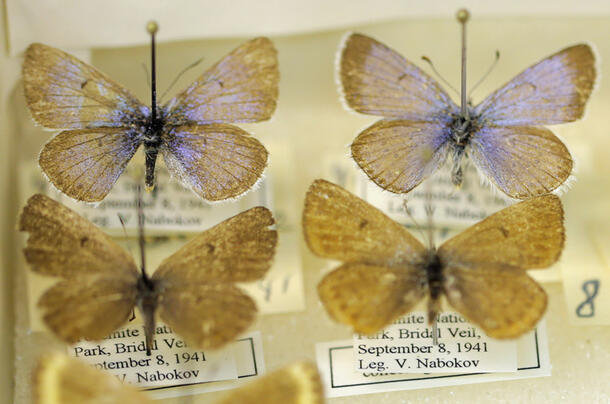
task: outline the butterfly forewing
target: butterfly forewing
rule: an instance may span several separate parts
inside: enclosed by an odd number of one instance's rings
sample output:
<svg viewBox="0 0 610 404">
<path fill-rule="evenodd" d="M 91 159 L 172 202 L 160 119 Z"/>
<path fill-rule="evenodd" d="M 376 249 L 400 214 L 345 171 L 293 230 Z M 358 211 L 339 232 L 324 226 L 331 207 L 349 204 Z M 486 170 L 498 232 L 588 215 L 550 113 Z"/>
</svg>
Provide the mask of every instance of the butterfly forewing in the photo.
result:
<svg viewBox="0 0 610 404">
<path fill-rule="evenodd" d="M 136 404 L 147 404 L 152 402 L 144 394 L 140 393 L 134 388 L 120 382 L 118 378 L 98 370 L 90 365 L 58 353 L 45 355 L 39 362 L 34 372 L 33 388 L 34 402 L 38 404 L 108 404 L 113 403 Z"/>
<path fill-rule="evenodd" d="M 271 266 L 277 243 L 277 232 L 269 228 L 275 223 L 271 213 L 266 207 L 255 207 L 224 221 L 199 235 L 175 253 L 164 260 L 153 275 L 153 279 L 158 280 L 166 284 L 175 283 L 228 282 L 244 282 L 257 280 L 263 277 Z"/>
<path fill-rule="evenodd" d="M 65 278 L 86 275 L 95 275 L 110 276 L 123 279 L 127 282 L 135 282 L 138 275 L 137 268 L 131 256 L 108 236 L 87 220 L 81 217 L 71 210 L 48 197 L 37 193 L 29 199 L 19 219 L 19 230 L 29 233 L 24 254 L 33 271 L 45 275 L 51 275 Z"/>
<path fill-rule="evenodd" d="M 351 145 L 352 156 L 356 162 L 373 181 L 382 188 L 395 193 L 407 193 L 440 167 L 446 159 L 448 147 L 447 139 L 448 135 L 446 124 L 435 122 L 419 122 L 400 120 L 381 120 L 371 126 L 360 133 Z"/>
<path fill-rule="evenodd" d="M 35 121 L 45 127 L 55 129 L 80 129 L 106 127 L 128 127 L 130 122 L 141 119 L 146 108 L 124 88 L 93 67 L 62 51 L 42 44 L 31 44 L 26 51 L 23 66 L 23 77 L 26 102 Z"/>
<path fill-rule="evenodd" d="M 437 250 L 442 261 L 448 264 L 459 263 L 466 265 L 488 265 L 495 266 L 502 265 L 523 269 L 546 268 L 557 261 L 563 248 L 565 238 L 563 220 L 563 209 L 559 198 L 553 195 L 545 195 L 513 205 L 494 214 L 447 241 Z"/>
<path fill-rule="evenodd" d="M 582 117 L 586 103 L 592 91 L 595 81 L 596 74 L 595 67 L 595 58 L 592 50 L 588 45 L 580 44 L 565 49 L 551 56 L 528 68 L 499 89 L 487 97 L 475 110 L 476 115 L 480 115 L 486 124 L 497 126 L 513 126 L 548 125 L 574 121 Z"/>
<path fill-rule="evenodd" d="M 266 166 L 268 154 L 264 146 L 257 140 L 249 136 L 247 132 L 233 125 L 221 124 L 179 126 L 170 129 L 168 133 L 164 134 L 161 149 L 166 165 L 171 173 L 176 177 L 186 186 L 204 199 L 214 201 L 235 197 L 245 192 L 253 186 L 261 176 Z"/>
<path fill-rule="evenodd" d="M 352 34 L 346 39 L 340 54 L 340 69 L 339 73 L 344 97 L 347 104 L 356 111 L 367 114 L 399 118 L 415 121 L 429 121 L 440 120 L 448 123 L 450 113 L 457 112 L 457 107 L 437 83 L 419 68 L 388 47 L 373 39 L 361 34 Z"/>
<path fill-rule="evenodd" d="M 320 256 L 348 262 L 376 263 L 386 265 L 421 261 L 426 252 L 425 247 L 400 225 L 367 203 L 338 186 L 324 180 L 315 180 L 307 192 L 303 216 L 303 226 L 305 238 L 311 250 Z"/>
<path fill-rule="evenodd" d="M 483 329 L 488 336 L 496 338 L 515 338 L 532 329 L 537 323 L 545 312 L 547 303 L 547 297 L 544 291 L 523 269 L 491 261 L 487 263 L 465 264 L 449 262 L 444 269 L 445 284 L 444 289 L 449 304 L 471 321 Z M 498 247 L 498 255 L 502 255 L 502 247 Z"/>
<path fill-rule="evenodd" d="M 219 401 L 218 404 L 258 404 L 262 403 L 269 404 L 322 404 L 324 400 L 322 383 L 317 369 L 314 364 L 307 362 L 298 362 L 268 374 L 253 382 L 228 394 L 225 398 Z"/>
<path fill-rule="evenodd" d="M 239 288 L 229 283 L 217 282 L 195 283 L 197 282 L 179 284 L 175 283 L 164 287 L 159 299 L 158 311 L 160 318 L 190 345 L 205 349 L 213 349 L 218 348 L 232 341 L 249 327 L 255 319 L 257 309 L 254 301 Z"/>
<path fill-rule="evenodd" d="M 397 318 L 408 312 L 424 297 L 427 292 L 425 271 L 420 267 L 416 267 L 411 264 L 406 264 L 396 267 L 352 263 L 342 265 L 325 276 L 318 285 L 318 294 L 329 315 L 337 321 L 352 326 L 355 332 L 366 334 L 371 334 L 380 330 Z"/>
<path fill-rule="evenodd" d="M 160 318 L 189 343 L 202 348 L 217 348 L 231 341 L 250 326 L 254 320 L 257 310 L 254 301 L 232 283 L 250 281 L 261 279 L 270 268 L 277 242 L 277 232 L 269 228 L 274 222 L 271 212 L 263 207 L 256 207 L 224 221 L 197 237 L 171 256 L 164 260 L 152 278 L 160 291 L 159 304 Z"/>
<path fill-rule="evenodd" d="M 38 303 L 45 322 L 59 337 L 69 342 L 75 342 L 82 338 L 93 339 L 103 338 L 126 321 L 134 306 L 136 299 L 136 285 L 138 273 L 133 259 L 108 236 L 88 221 L 69 209 L 49 198 L 38 194 L 30 198 L 20 217 L 19 229 L 29 233 L 24 255 L 34 272 L 64 278 L 43 294 Z"/>
<path fill-rule="evenodd" d="M 548 129 L 537 127 L 508 127 L 486 126 L 481 129 L 473 136 L 467 149 L 469 156 L 480 171 L 501 190 L 512 198 L 526 199 L 550 193 L 564 183 L 572 172 L 573 162 L 567 147 Z"/>
<path fill-rule="evenodd" d="M 43 171 L 55 186 L 65 194 L 75 199 L 88 202 L 97 202 L 102 200 L 109 192 L 135 153 L 141 142 L 135 135 L 126 132 L 121 128 L 99 128 L 92 129 L 64 131 L 53 138 L 44 147 L 39 158 L 39 164 Z"/>
<path fill-rule="evenodd" d="M 275 110 L 278 93 L 279 72 L 277 61 L 277 52 L 269 38 L 259 37 L 244 43 L 207 71 L 183 92 L 170 101 L 165 108 L 169 111 L 168 124 L 176 126 L 195 124 L 255 122 L 269 119 Z"/>
</svg>

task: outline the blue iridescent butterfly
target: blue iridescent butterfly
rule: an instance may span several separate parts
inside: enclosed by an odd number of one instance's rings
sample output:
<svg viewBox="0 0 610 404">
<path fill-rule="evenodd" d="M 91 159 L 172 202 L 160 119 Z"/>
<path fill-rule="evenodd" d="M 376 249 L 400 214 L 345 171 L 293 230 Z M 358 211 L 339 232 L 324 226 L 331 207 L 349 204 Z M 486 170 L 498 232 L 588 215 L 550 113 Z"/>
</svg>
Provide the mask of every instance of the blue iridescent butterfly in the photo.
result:
<svg viewBox="0 0 610 404">
<path fill-rule="evenodd" d="M 451 179 L 458 187 L 462 181 L 462 158 L 467 156 L 484 176 L 509 197 L 525 199 L 552 192 L 566 181 L 572 171 L 573 161 L 568 149 L 551 131 L 540 126 L 574 121 L 582 117 L 585 105 L 593 88 L 596 76 L 594 56 L 590 46 L 582 44 L 572 46 L 550 56 L 525 70 L 476 106 L 467 103 L 465 89 L 465 52 L 462 59 L 462 105 L 457 106 L 435 80 L 393 50 L 369 37 L 353 33 L 346 40 L 340 53 L 340 79 L 346 104 L 357 112 L 385 117 L 360 133 L 351 146 L 353 159 L 378 186 L 395 193 L 407 193 L 435 171 L 451 156 L 453 162 Z M 468 14 L 463 10 L 457 15 L 463 27 L 463 41 Z"/>
<path fill-rule="evenodd" d="M 143 104 L 127 90 L 93 67 L 62 51 L 42 44 L 33 44 L 27 49 L 23 66 L 25 98 L 34 120 L 46 128 L 63 130 L 45 145 L 39 157 L 40 166 L 51 182 L 60 190 L 74 199 L 90 202 L 101 201 L 108 193 L 139 147 L 143 144 L 146 161 L 146 185 L 150 190 L 154 185 L 154 175 L 157 156 L 160 152 L 171 174 L 203 199 L 214 201 L 235 197 L 250 189 L 261 176 L 267 162 L 267 152 L 264 146 L 245 131 L 231 124 L 263 121 L 271 117 L 276 107 L 279 77 L 276 49 L 268 38 L 257 38 L 243 44 L 209 69 L 184 91 L 162 106 L 157 105 L 155 78 L 155 42 L 156 24 L 149 24 L 152 41 L 152 101 L 150 107 Z"/>
</svg>

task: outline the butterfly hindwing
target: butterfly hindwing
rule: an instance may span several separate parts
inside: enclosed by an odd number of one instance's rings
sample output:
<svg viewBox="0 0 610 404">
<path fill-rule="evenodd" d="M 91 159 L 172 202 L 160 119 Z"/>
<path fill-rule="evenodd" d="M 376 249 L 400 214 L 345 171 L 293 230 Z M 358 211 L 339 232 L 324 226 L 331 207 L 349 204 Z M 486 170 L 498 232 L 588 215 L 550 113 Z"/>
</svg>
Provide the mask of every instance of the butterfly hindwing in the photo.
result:
<svg viewBox="0 0 610 404">
<path fill-rule="evenodd" d="M 38 303 L 44 322 L 55 334 L 68 343 L 74 343 L 82 339 L 93 340 L 100 340 L 106 337 L 112 332 L 127 322 L 136 303 L 137 297 L 136 282 L 110 276 L 88 275 L 82 275 L 62 280 L 49 288 L 40 298 Z"/>
<path fill-rule="evenodd" d="M 547 304 L 547 295 L 539 284 L 535 281 L 521 268 L 491 262 L 486 264 L 464 265 L 457 263 L 449 263 L 444 269 L 445 284 L 444 289 L 448 301 L 452 307 L 483 329 L 488 336 L 495 338 L 515 338 L 532 329 L 537 323 L 545 312 Z"/>
<path fill-rule="evenodd" d="M 55 129 L 87 129 L 104 127 L 127 128 L 130 122 L 141 119 L 146 108 L 131 93 L 95 68 L 64 52 L 49 46 L 38 44 L 31 44 L 26 51 L 23 66 L 23 77 L 26 102 L 35 121 L 46 128 Z"/>
<path fill-rule="evenodd" d="M 39 163 L 42 170 L 54 185 L 65 194 L 77 200 L 89 202 L 99 202 L 107 195 L 135 153 L 141 143 L 136 136 L 120 128 L 99 128 L 94 130 L 90 129 L 65 131 L 58 134 L 45 145 L 39 157 Z"/>
<path fill-rule="evenodd" d="M 268 153 L 262 144 L 243 130 L 235 126 L 226 124 L 211 124 L 173 127 L 163 135 L 161 149 L 168 170 L 186 186 L 204 199 L 214 201 L 235 197 L 245 192 L 253 186 L 261 176 L 266 166 Z"/>
<path fill-rule="evenodd" d="M 367 36 L 355 33 L 347 37 L 340 52 L 339 76 L 345 101 L 351 108 L 361 113 L 417 121 L 441 120 L 447 123 L 451 112 L 457 112 L 457 107 L 437 82 L 420 69 L 393 50 L 381 43 Z"/>
<path fill-rule="evenodd" d="M 165 107 L 168 111 L 168 124 L 174 126 L 198 124 L 203 125 L 213 123 L 237 123 L 256 122 L 269 119 L 275 110 L 278 93 L 279 74 L 276 49 L 268 38 L 260 37 L 251 40 L 241 45 L 207 71 L 184 91 L 173 99 L 169 101 Z"/>
<path fill-rule="evenodd" d="M 255 319 L 257 310 L 255 302 L 240 289 L 230 283 L 222 282 L 207 282 L 203 283 L 189 282 L 187 278 L 185 283 L 180 284 L 176 282 L 164 288 L 159 300 L 158 312 L 160 318 L 190 345 L 205 349 L 213 349 L 218 348 L 232 341 L 249 327 Z"/>
<path fill-rule="evenodd" d="M 325 276 L 318 285 L 318 293 L 323 304 L 329 315 L 337 321 L 352 326 L 355 332 L 365 334 L 371 334 L 380 330 L 397 318 L 410 311 L 427 293 L 425 273 L 422 269 L 405 263 L 398 267 L 394 268 L 387 266 L 351 263 L 342 265 Z"/>
<path fill-rule="evenodd" d="M 209 281 L 216 282 L 246 282 L 261 279 L 266 273 L 271 265 L 277 243 L 277 231 L 269 228 L 275 223 L 270 211 L 263 207 L 255 207 L 226 220 L 199 235 L 175 253 L 164 260 L 153 275 L 153 279 L 158 280 L 166 284 L 177 283 L 201 283 Z"/>
<path fill-rule="evenodd" d="M 372 181 L 384 189 L 396 193 L 407 193 L 434 172 L 445 162 L 447 154 L 447 140 L 448 132 L 445 124 L 434 122 L 416 122 L 397 119 L 398 120 L 380 120 L 359 134 L 351 145 L 352 157 Z"/>
<path fill-rule="evenodd" d="M 594 54 L 590 46 L 583 44 L 579 44 L 560 51 L 544 59 L 538 63 L 528 68 L 490 95 L 475 108 L 476 115 L 480 115 L 487 125 L 500 126 L 528 126 L 556 124 L 574 121 L 583 116 L 585 105 L 593 89 L 596 75 Z"/>
<path fill-rule="evenodd" d="M 116 377 L 101 371 L 92 366 L 64 354 L 52 353 L 41 358 L 34 372 L 33 389 L 34 403 L 39 404 L 104 404 L 113 403 L 136 404 L 148 404 L 153 402 L 133 387 L 123 383 Z"/>
<path fill-rule="evenodd" d="M 269 404 L 324 404 L 323 388 L 318 370 L 314 364 L 306 361 L 301 361 L 279 369 L 264 376 L 230 393 L 218 402 L 218 404 L 258 404 L 262 403 Z"/>
<path fill-rule="evenodd" d="M 550 193 L 566 181 L 572 172 L 573 160 L 567 148 L 550 130 L 540 127 L 528 127 L 486 126 L 479 130 L 472 138 L 467 148 L 468 155 L 478 169 L 495 185 L 511 198 L 526 199 Z"/>
<path fill-rule="evenodd" d="M 303 227 L 305 238 L 312 252 L 320 256 L 348 262 L 378 263 L 386 265 L 394 263 L 419 261 L 425 253 L 425 247 L 400 225 L 364 201 L 338 186 L 324 180 L 316 180 L 310 187 L 306 196 L 303 217 Z"/>
</svg>

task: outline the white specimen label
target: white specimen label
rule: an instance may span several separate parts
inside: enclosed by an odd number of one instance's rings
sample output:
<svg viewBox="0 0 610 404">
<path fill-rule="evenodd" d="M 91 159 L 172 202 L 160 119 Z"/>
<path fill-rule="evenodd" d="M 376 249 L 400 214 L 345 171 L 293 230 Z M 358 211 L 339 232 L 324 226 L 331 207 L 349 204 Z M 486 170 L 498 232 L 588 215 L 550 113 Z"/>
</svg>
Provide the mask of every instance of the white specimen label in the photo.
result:
<svg viewBox="0 0 610 404">
<path fill-rule="evenodd" d="M 444 312 L 439 315 L 437 321 L 437 345 L 433 341 L 433 328 L 428 326 L 425 313 L 421 312 L 413 312 L 397 320 L 377 334 L 368 336 L 355 334 L 353 340 L 355 360 L 355 369 L 360 372 L 372 374 L 403 373 L 446 373 L 513 372 L 517 370 L 517 356 L 515 340 L 503 341 L 490 338 L 481 330 L 455 312 Z"/>
<path fill-rule="evenodd" d="M 516 340 L 517 350 L 517 370 L 512 372 L 450 373 L 412 373 L 408 374 L 391 372 L 378 373 L 372 372 L 359 372 L 354 369 L 354 352 L 356 348 L 352 340 L 342 341 L 335 341 L 316 344 L 316 351 L 317 363 L 320 370 L 326 396 L 333 397 L 375 393 L 477 383 L 547 376 L 551 375 L 551 370 L 545 324 L 542 320 L 536 329 L 524 335 Z"/>
<path fill-rule="evenodd" d="M 156 327 L 156 332 L 150 357 L 146 355 L 144 339 L 144 332 L 142 326 L 133 324 L 119 329 L 103 340 L 96 342 L 80 342 L 68 348 L 69 354 L 82 360 L 98 368 L 111 373 L 123 381 L 141 387 L 150 387 L 193 384 L 212 381 L 237 379 L 237 372 L 232 345 L 219 351 L 207 351 L 191 348 L 166 325 L 160 324 Z"/>
</svg>

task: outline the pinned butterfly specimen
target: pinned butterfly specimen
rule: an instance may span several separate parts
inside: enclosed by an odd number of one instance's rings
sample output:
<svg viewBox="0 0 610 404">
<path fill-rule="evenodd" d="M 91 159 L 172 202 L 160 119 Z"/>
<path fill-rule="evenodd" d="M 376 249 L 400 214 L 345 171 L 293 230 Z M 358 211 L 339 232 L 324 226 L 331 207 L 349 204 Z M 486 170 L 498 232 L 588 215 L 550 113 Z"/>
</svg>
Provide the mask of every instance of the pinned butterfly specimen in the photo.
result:
<svg viewBox="0 0 610 404">
<path fill-rule="evenodd" d="M 59 353 L 45 355 L 40 361 L 34 373 L 34 402 L 38 404 L 91 404 L 112 403 L 139 404 L 152 403 L 151 399 L 131 386 L 121 383 L 119 379 L 78 360 Z M 320 404 L 324 402 L 322 386 L 317 368 L 311 362 L 301 361 L 284 367 L 268 374 L 230 393 L 217 404 L 247 404 L 251 403 L 284 404 Z"/>
<path fill-rule="evenodd" d="M 152 78 L 151 106 L 146 106 L 127 90 L 93 67 L 62 51 L 42 44 L 33 44 L 28 47 L 23 65 L 23 77 L 26 102 L 34 120 L 45 128 L 63 130 L 45 145 L 39 157 L 39 163 L 44 173 L 54 186 L 70 197 L 80 201 L 97 202 L 104 199 L 139 147 L 144 146 L 146 171 L 145 184 L 149 190 L 154 187 L 156 157 L 161 153 L 171 174 L 203 199 L 214 201 L 235 197 L 249 190 L 261 176 L 269 156 L 263 145 L 233 123 L 259 122 L 271 118 L 276 106 L 279 76 L 276 51 L 270 39 L 261 37 L 246 42 L 210 68 L 186 89 L 164 105 L 157 105 L 156 88 L 155 43 L 156 24 L 150 23 L 148 29 L 151 34 Z"/>
<path fill-rule="evenodd" d="M 306 196 L 303 218 L 304 235 L 311 251 L 318 256 L 343 261 L 342 265 L 325 276 L 318 285 L 319 296 L 330 316 L 339 322 L 351 325 L 356 332 L 364 334 L 375 333 L 414 308 L 417 303 L 427 297 L 428 323 L 434 322 L 441 308 L 441 297 L 445 296 L 450 305 L 492 338 L 515 338 L 532 329 L 545 312 L 548 299 L 543 289 L 527 274 L 525 270 L 548 267 L 558 260 L 564 245 L 563 209 L 559 198 L 552 194 L 536 197 L 508 207 L 490 216 L 447 241 L 438 248 L 426 248 L 403 227 L 372 206 L 336 185 L 323 180 L 315 180 Z"/>
<path fill-rule="evenodd" d="M 162 262 L 152 276 L 147 275 L 142 248 L 142 267 L 139 271 L 133 258 L 107 235 L 91 223 L 63 205 L 43 195 L 37 194 L 29 199 L 19 219 L 19 229 L 30 233 L 24 252 L 27 261 L 35 273 L 60 278 L 37 301 L 45 323 L 60 338 L 71 344 L 81 339 L 96 340 L 104 338 L 127 321 L 136 305 L 143 316 L 147 353 L 151 350 L 156 314 L 191 346 L 214 349 L 232 341 L 253 322 L 257 311 L 254 301 L 234 284 L 238 282 L 251 282 L 262 278 L 270 268 L 277 242 L 277 232 L 269 228 L 274 222 L 271 212 L 263 207 L 255 207 L 226 220 L 200 234 Z M 141 246 L 144 239 L 142 230 L 140 234 Z M 144 219 L 140 211 L 141 230 Z"/>
<path fill-rule="evenodd" d="M 395 193 L 407 193 L 436 171 L 448 158 L 452 159 L 451 181 L 457 186 L 461 185 L 463 177 L 462 168 L 463 158 L 468 157 L 483 175 L 510 198 L 525 199 L 552 192 L 565 182 L 572 172 L 573 160 L 566 146 L 549 130 L 541 126 L 575 121 L 583 116 L 585 105 L 593 88 L 596 75 L 594 54 L 588 45 L 578 44 L 559 51 L 525 70 L 474 107 L 467 99 L 465 37 L 468 12 L 460 9 L 458 19 L 462 25 L 462 64 L 461 107 L 457 106 L 434 79 L 393 50 L 371 38 L 361 34 L 352 34 L 346 39 L 340 52 L 339 73 L 345 103 L 356 112 L 384 117 L 360 133 L 351 145 L 352 157 L 369 178 L 382 188 Z"/>
</svg>

